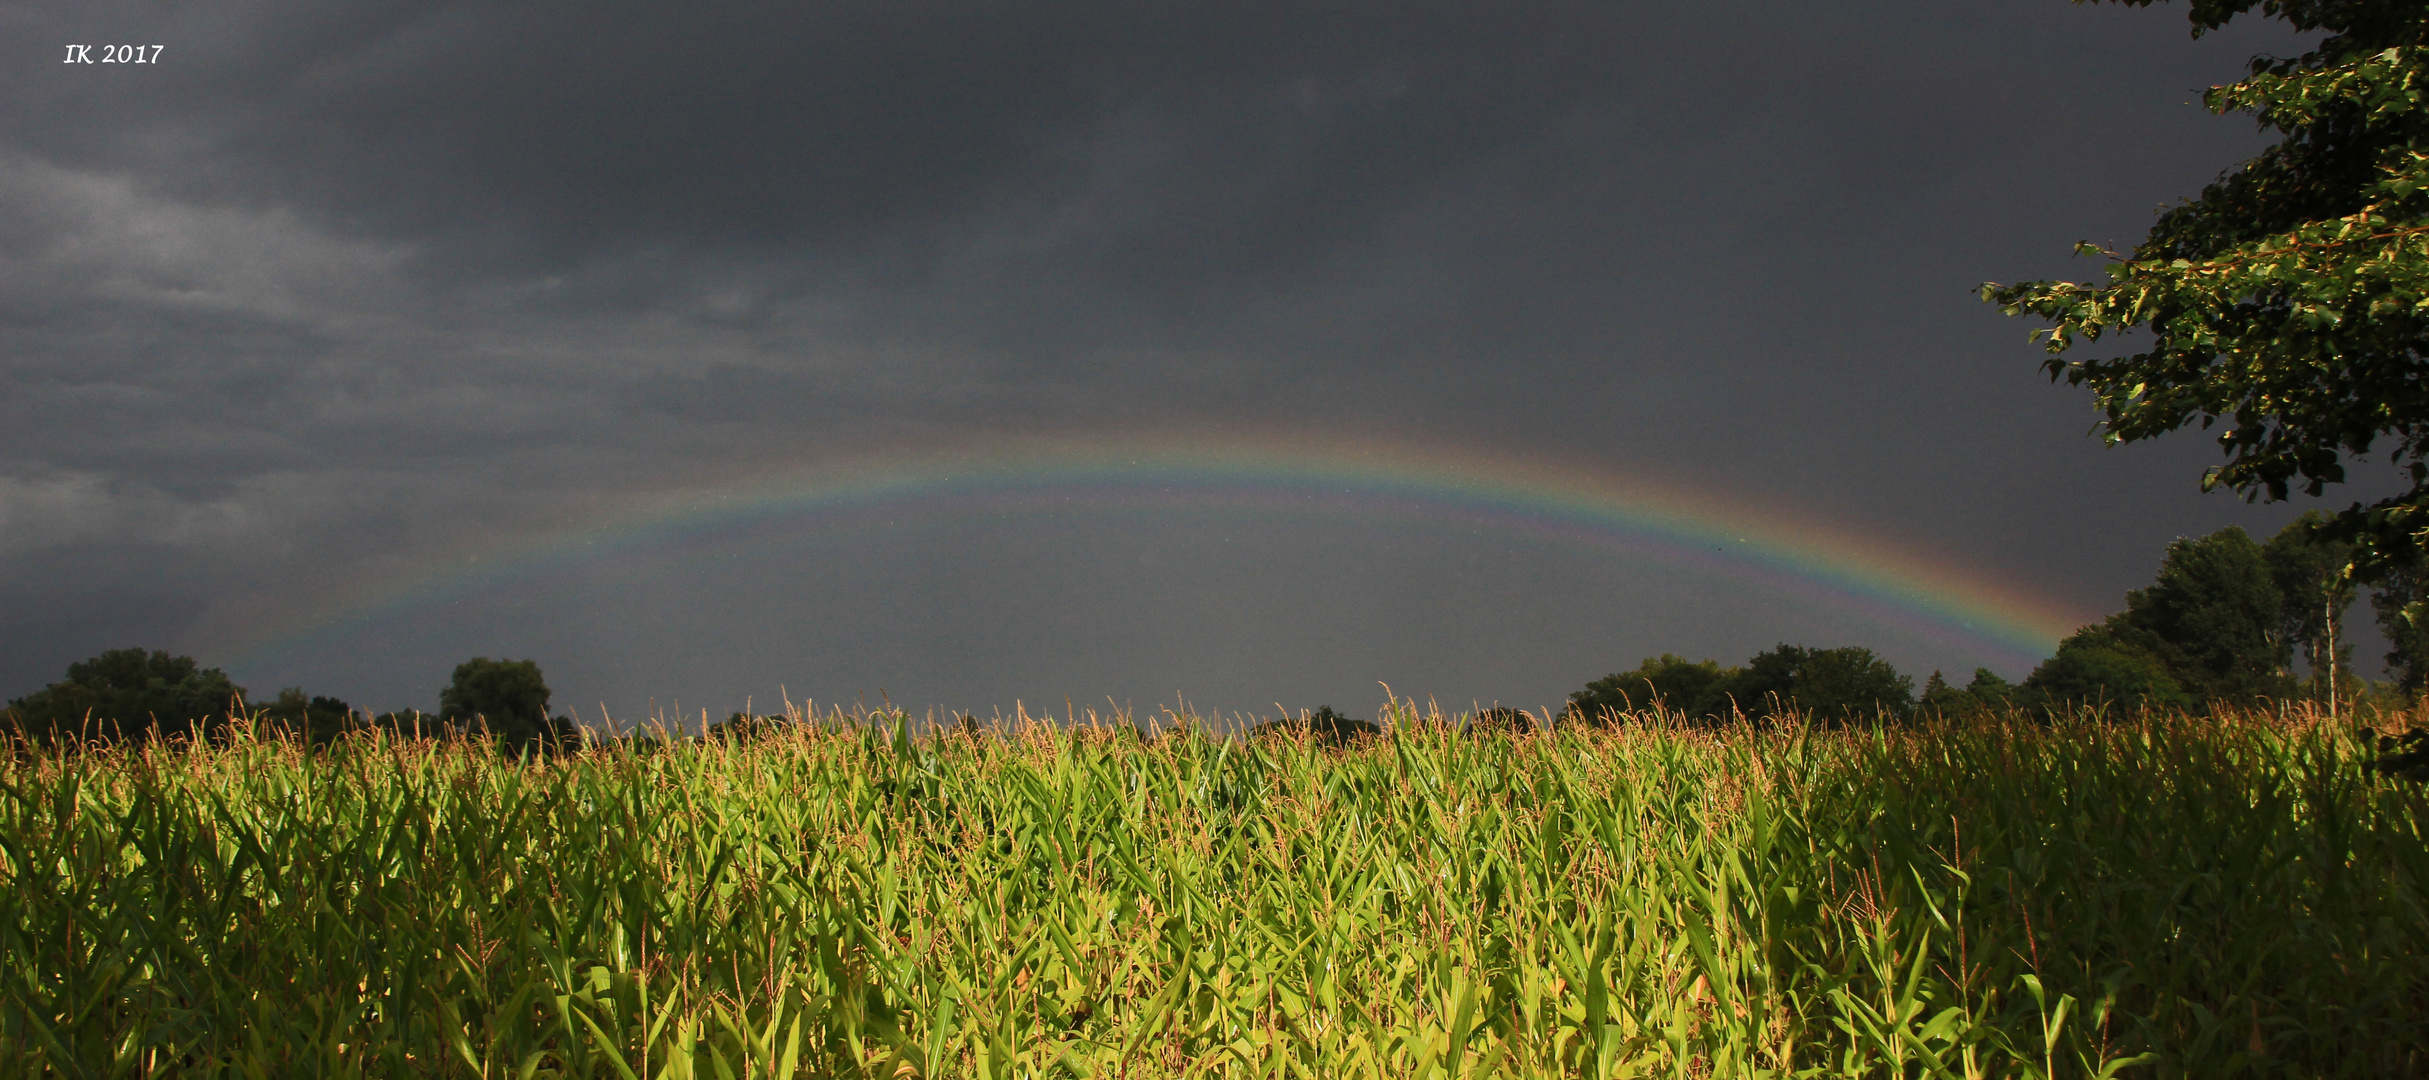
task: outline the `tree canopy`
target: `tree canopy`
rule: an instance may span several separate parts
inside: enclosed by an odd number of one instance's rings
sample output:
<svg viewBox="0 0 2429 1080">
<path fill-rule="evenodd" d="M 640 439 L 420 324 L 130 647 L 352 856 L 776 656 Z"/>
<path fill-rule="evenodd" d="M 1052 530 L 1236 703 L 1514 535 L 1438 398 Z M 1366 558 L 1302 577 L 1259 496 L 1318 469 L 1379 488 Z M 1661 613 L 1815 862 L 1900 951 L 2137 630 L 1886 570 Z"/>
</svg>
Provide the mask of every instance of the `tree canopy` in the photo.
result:
<svg viewBox="0 0 2429 1080">
<path fill-rule="evenodd" d="M 2120 632 L 2119 628 L 2106 623 L 2084 627 L 2061 642 L 2054 656 L 2037 666 L 2021 686 L 2022 696 L 2010 699 L 2022 704 L 2120 705 L 2157 710 L 2190 710 L 2202 704 L 2175 676 L 2158 650 L 2146 646 L 2139 636 Z"/>
<path fill-rule="evenodd" d="M 1300 717 L 1270 721 L 1256 725 L 1248 733 L 1251 740 L 1274 738 L 1308 738 L 1325 745 L 1339 746 L 1379 737 L 1382 728 L 1374 722 L 1344 716 L 1328 705 Z"/>
<path fill-rule="evenodd" d="M 483 727 L 507 747 L 557 742 L 572 735 L 572 721 L 548 716 L 550 692 L 535 660 L 496 660 L 480 656 L 456 666 L 450 684 L 441 693 L 439 714 L 450 722 Z"/>
<path fill-rule="evenodd" d="M 2306 695 L 2327 701 L 2340 681 L 2350 686 L 2350 645 L 2338 628 L 2357 591 L 2345 545 L 2320 532 L 2323 516 L 2313 512 L 2293 521 L 2263 545 L 2237 526 L 2170 543 L 2151 584 L 2127 593 L 2123 611 L 2071 633 L 2020 685 L 1982 668 L 1961 688 L 1935 670 L 1917 700 L 1911 680 L 1866 648 L 1818 649 L 1782 644 L 1732 668 L 1667 653 L 1594 681 L 1570 695 L 1568 722 L 1605 725 L 1652 712 L 1698 721 L 1797 713 L 1826 724 L 1928 715 L 1947 719 L 2081 707 L 2200 711 L 2218 703 L 2245 705 Z M 2429 678 L 2429 562 L 2398 563 L 2372 595 L 2396 651 L 2389 660 L 2410 690 Z M 2297 650 L 2311 668 L 2307 686 L 2296 678 Z"/>
<path fill-rule="evenodd" d="M 1961 719 L 1997 713 L 2011 703 L 2016 687 L 2003 677 L 1986 668 L 1977 668 L 1968 684 L 1962 688 L 1949 685 L 1940 671 L 1933 671 L 1919 697 L 1918 705 L 1926 712 L 1947 718 Z"/>
<path fill-rule="evenodd" d="M 2350 668 L 2352 645 L 2343 632 L 2343 614 L 2355 597 L 2357 582 L 2352 570 L 2353 549 L 2328 535 L 2326 515 L 2316 511 L 2307 512 L 2263 545 L 2264 558 L 2281 597 L 2280 636 L 2298 648 L 2310 674 L 2305 691 L 2312 698 L 2335 704 L 2340 700 L 2340 687 L 2354 683 Z"/>
<path fill-rule="evenodd" d="M 284 688 L 262 712 L 263 716 L 315 745 L 324 745 L 361 726 L 369 717 L 358 718 L 352 707 L 342 699 L 321 695 L 307 696 L 300 687 Z"/>
<path fill-rule="evenodd" d="M 2153 585 L 2128 593 L 2126 610 L 2067 637 L 2054 656 L 2027 678 L 2025 686 L 2054 700 L 2087 703 L 2110 702 L 2156 708 L 2198 708 L 2214 701 L 2244 702 L 2289 696 L 2294 688 L 2287 670 L 2292 654 L 2291 639 L 2282 631 L 2291 618 L 2264 549 L 2239 527 L 2230 526 L 2204 537 L 2171 542 Z"/>
<path fill-rule="evenodd" d="M 1568 712 L 1574 721 L 1600 725 L 1631 714 L 1658 711 L 1692 720 L 1746 716 L 1760 718 L 1792 710 L 1830 722 L 1886 716 L 1904 717 L 1913 704 L 1913 681 L 1868 649 L 1860 647 L 1817 649 L 1783 644 L 1750 659 L 1745 666 L 1722 668 L 1715 660 L 1690 661 L 1670 653 L 1644 660 L 1636 669 L 1608 675 L 1571 694 Z"/>
<path fill-rule="evenodd" d="M 201 736 L 226 725 L 244 692 L 220 668 L 202 668 L 194 658 L 138 648 L 112 650 L 68 666 L 65 679 L 9 704 L 10 725 L 29 737 L 48 738 L 63 735 L 105 738 L 151 730 L 163 736 Z"/>
<path fill-rule="evenodd" d="M 2429 563 L 2419 559 L 2405 559 L 2387 565 L 2374 579 L 2371 600 L 2377 623 L 2391 647 L 2384 657 L 2397 688 L 2406 698 L 2416 698 L 2429 689 Z"/>
<path fill-rule="evenodd" d="M 1657 658 L 1647 658 L 1633 670 L 1610 674 L 1569 695 L 1569 714 L 1583 722 L 1600 725 L 1614 717 L 1657 709 L 1689 717 L 1727 714 L 1731 710 L 1726 691 L 1731 680 L 1742 674 L 1742 668 L 1722 668 L 1715 660 L 1692 661 L 1666 652 Z"/>
<path fill-rule="evenodd" d="M 1765 716 L 1791 709 L 1828 722 L 1906 716 L 1913 704 L 1913 681 L 1868 649 L 1855 646 L 1826 649 L 1808 648 L 1784 644 L 1751 658 L 1729 688 L 1736 705 L 1750 715 Z"/>
<path fill-rule="evenodd" d="M 2225 425 L 2217 438 L 2227 460 L 2204 475 L 2204 486 L 2277 501 L 2296 488 L 2314 496 L 2346 478 L 2346 460 L 2376 451 L 2401 468 L 2409 489 L 2367 506 L 2356 503 L 2334 522 L 2368 563 L 2419 550 L 2429 523 L 2429 384 L 2421 367 L 2429 346 L 2429 8 L 2418 0 L 2193 0 L 2190 13 L 2196 37 L 2255 11 L 2325 36 L 2313 50 L 2293 58 L 2255 57 L 2247 79 L 2209 90 L 2203 101 L 2214 113 L 2250 113 L 2282 139 L 2181 205 L 2163 212 L 2142 243 L 2124 254 L 2082 243 L 2077 251 L 2109 258 L 2105 284 L 2045 281 L 1983 285 L 1982 295 L 2008 313 L 2047 319 L 2048 375 L 2091 390 L 2110 443 L 2134 442 L 2192 426 Z M 2147 331 L 2139 352 L 2097 359 L 2069 359 L 2070 350 L 2130 330 Z"/>
</svg>

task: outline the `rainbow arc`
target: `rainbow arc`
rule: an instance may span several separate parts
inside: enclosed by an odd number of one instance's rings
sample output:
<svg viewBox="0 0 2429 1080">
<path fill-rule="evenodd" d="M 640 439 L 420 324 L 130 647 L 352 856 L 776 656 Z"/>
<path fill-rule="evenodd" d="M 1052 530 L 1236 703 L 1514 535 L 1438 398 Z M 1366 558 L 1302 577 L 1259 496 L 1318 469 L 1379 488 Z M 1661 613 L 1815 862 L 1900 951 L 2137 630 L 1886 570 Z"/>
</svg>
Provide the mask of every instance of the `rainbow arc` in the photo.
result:
<svg viewBox="0 0 2429 1080">
<path fill-rule="evenodd" d="M 825 538 L 1046 507 L 1109 514 L 1184 509 L 1248 515 L 1313 511 L 1371 520 L 1465 521 L 1553 541 L 1620 549 L 1807 596 L 2024 665 L 2047 655 L 2082 616 L 1887 536 L 1853 531 L 1772 507 L 1553 459 L 1399 440 L 1243 434 L 1159 433 L 1086 435 L 973 442 L 777 466 L 641 497 L 578 527 L 530 535 L 369 587 L 256 638 L 245 657 L 287 654 L 390 617 L 615 560 L 660 558 L 757 534 L 811 528 Z"/>
</svg>

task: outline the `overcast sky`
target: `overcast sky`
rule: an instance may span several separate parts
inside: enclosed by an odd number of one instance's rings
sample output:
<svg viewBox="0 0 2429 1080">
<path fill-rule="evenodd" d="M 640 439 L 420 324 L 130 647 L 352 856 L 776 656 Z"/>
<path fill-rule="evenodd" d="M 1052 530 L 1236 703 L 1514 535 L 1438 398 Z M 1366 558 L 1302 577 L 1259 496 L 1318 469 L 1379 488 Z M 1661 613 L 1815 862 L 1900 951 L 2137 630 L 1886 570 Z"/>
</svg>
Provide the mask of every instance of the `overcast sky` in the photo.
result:
<svg viewBox="0 0 2429 1080">
<path fill-rule="evenodd" d="M 296 684 L 376 709 L 433 705 L 453 663 L 477 654 L 539 660 L 563 708 L 730 710 L 778 696 L 990 710 L 1072 701 L 1236 711 L 1328 705 L 1369 716 L 1383 692 L 1544 707 L 1589 680 L 1665 650 L 1733 662 L 1780 642 L 1870 645 L 1917 677 L 1989 664 L 2019 678 L 2031 659 L 1879 623 L 1823 594 L 1443 521 L 1209 506 L 1192 513 L 1007 512 L 909 524 L 703 538 L 544 588 L 498 587 L 349 620 L 300 642 L 269 639 L 448 559 L 604 526 L 603 507 L 854 454 L 1166 427 L 1401 439 L 1681 484 L 1939 559 L 2092 620 L 2149 579 L 2166 541 L 2236 523 L 2263 535 L 2300 510 L 2197 492 L 2216 450 L 2200 435 L 2104 450 L 2085 394 L 2046 382 L 2029 330 L 1975 299 L 1981 281 L 2098 274 L 2074 242 L 2134 243 L 2154 215 L 2264 144 L 2250 120 L 2203 112 L 2198 92 L 2301 42 L 2262 22 L 2193 40 L 2181 6 L 2079 8 L 2059 0 L 1643 3 L 983 3 L 931 0 L 774 5 L 35 3 L 0 6 L 0 453 L 0 698 L 31 692 L 98 650 L 135 644 L 195 655 L 261 693 Z M 150 45 L 144 65 L 64 63 L 77 45 Z"/>
</svg>

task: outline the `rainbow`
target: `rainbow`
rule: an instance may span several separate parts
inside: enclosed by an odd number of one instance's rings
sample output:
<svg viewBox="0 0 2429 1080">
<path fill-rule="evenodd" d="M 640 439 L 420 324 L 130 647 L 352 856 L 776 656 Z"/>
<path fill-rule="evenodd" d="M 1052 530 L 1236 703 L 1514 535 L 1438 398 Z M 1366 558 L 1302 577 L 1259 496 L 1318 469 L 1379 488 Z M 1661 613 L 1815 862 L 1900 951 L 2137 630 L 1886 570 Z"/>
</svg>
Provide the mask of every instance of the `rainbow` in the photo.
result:
<svg viewBox="0 0 2429 1080">
<path fill-rule="evenodd" d="M 234 652 L 239 665 L 297 655 L 328 639 L 407 614 L 616 562 L 665 558 L 696 548 L 807 527 L 855 533 L 1066 508 L 1091 513 L 1171 510 L 1246 515 L 1314 512 L 1371 521 L 1465 522 L 1557 542 L 1625 549 L 1844 607 L 2022 668 L 2047 655 L 2083 614 L 1876 535 L 1860 534 L 1787 512 L 1554 458 L 1399 439 L 1264 433 L 1155 432 L 996 438 L 765 465 L 630 498 L 571 528 L 533 531 L 370 584 L 257 632 Z"/>
</svg>

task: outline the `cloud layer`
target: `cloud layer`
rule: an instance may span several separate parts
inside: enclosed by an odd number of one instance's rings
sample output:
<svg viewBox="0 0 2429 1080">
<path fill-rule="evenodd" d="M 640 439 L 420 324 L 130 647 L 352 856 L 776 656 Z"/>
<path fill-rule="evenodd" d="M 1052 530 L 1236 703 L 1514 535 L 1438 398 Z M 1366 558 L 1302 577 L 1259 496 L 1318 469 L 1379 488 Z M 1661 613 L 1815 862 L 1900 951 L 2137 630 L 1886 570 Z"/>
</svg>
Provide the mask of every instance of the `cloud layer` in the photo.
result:
<svg viewBox="0 0 2429 1080">
<path fill-rule="evenodd" d="M 162 44 L 157 66 L 68 65 L 42 52 L 0 74 L 0 696 L 30 691 L 78 656 L 133 641 L 226 661 L 221 644 L 321 607 L 352 584 L 574 527 L 618 500 L 853 447 L 1165 422 L 1432 433 L 1453 444 L 1555 453 L 1611 471 L 1654 470 L 1841 520 L 2098 608 L 2147 576 L 2168 536 L 2284 517 L 2192 494 L 2206 446 L 2098 451 L 2080 398 L 2041 384 L 2024 332 L 1971 299 L 1978 281 L 2094 272 L 2063 257 L 2074 240 L 2134 238 L 2150 214 L 2261 144 L 2249 127 L 2188 104 L 2257 51 L 2297 47 L 2258 25 L 2190 42 L 2180 12 L 2021 4 L 1966 10 L 1931 4 L 978 4 L 961 1 L 714 9 L 581 5 L 23 4 L 2 17 L 12 41 Z M 898 686 L 969 707 L 1004 703 L 1032 682 L 1248 709 L 1278 698 L 1355 701 L 1385 668 L 1440 683 L 1402 688 L 1540 703 L 1649 650 L 1707 648 L 1730 660 L 1787 634 L 1760 611 L 1668 594 L 1617 570 L 1442 537 L 1341 546 L 1237 521 L 1263 554 L 1093 578 L 1094 567 L 1204 541 L 1110 522 L 1087 550 L 993 540 L 974 522 L 927 540 L 816 552 L 836 576 L 816 635 L 756 609 L 729 618 L 799 647 L 703 643 L 693 617 L 658 619 L 684 571 L 521 613 L 462 610 L 408 662 L 377 626 L 303 669 L 234 674 L 305 681 L 382 706 L 430 703 L 450 654 L 543 649 L 583 700 L 763 695 L 788 654 L 834 689 Z M 1379 564 L 1431 582 L 1426 612 L 1540 607 L 1478 645 L 1435 614 L 1283 647 L 1246 595 L 1328 614 L 1380 604 Z M 737 550 L 721 567 L 721 605 L 821 603 L 771 586 L 809 553 Z M 1078 592 L 1122 614 L 1061 624 L 1067 647 L 945 628 L 1011 624 Z M 956 600 L 928 621 L 901 622 L 872 583 Z M 1883 642 L 1901 663 L 1961 667 L 1968 658 Z M 1863 632 L 1813 613 L 1778 616 L 1817 634 Z M 1200 614 L 1148 620 L 1158 597 Z M 577 609 L 618 629 L 569 630 Z"/>
</svg>

